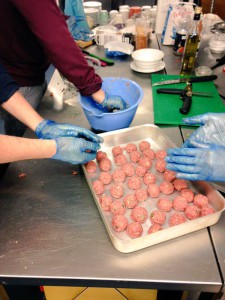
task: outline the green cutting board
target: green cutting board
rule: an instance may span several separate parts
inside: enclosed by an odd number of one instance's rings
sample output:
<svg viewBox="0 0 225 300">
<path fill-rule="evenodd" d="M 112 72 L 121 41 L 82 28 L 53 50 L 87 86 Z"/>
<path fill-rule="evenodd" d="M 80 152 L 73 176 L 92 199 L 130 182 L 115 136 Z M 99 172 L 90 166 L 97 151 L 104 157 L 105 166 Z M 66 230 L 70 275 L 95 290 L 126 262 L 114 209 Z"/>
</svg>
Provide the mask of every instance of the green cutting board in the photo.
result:
<svg viewBox="0 0 225 300">
<path fill-rule="evenodd" d="M 173 88 L 184 89 L 186 85 L 185 83 L 179 83 L 167 85 L 155 86 L 152 87 L 153 97 L 154 121 L 155 124 L 186 125 L 182 122 L 182 118 L 194 116 L 211 112 L 218 113 L 225 112 L 225 107 L 222 100 L 219 95 L 214 83 L 212 82 L 192 83 L 192 91 L 197 92 L 212 93 L 212 96 L 208 97 L 198 96 L 192 96 L 192 105 L 189 113 L 185 115 L 181 114 L 179 110 L 182 106 L 182 101 L 179 95 L 158 94 L 156 89 L 163 88 Z M 180 75 L 175 75 L 151 74 L 152 84 L 161 81 L 180 78 Z"/>
</svg>

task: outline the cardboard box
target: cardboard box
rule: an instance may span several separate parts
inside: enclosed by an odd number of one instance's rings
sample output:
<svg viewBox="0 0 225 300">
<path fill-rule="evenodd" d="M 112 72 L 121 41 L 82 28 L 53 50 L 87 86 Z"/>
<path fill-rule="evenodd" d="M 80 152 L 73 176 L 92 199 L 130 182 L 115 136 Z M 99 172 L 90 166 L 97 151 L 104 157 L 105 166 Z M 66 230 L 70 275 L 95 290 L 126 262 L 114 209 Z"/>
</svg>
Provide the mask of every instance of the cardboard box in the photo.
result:
<svg viewBox="0 0 225 300">
<path fill-rule="evenodd" d="M 75 298 L 84 291 L 88 287 L 74 287 L 56 286 L 43 286 L 46 299 L 47 300 L 72 300 Z"/>
<path fill-rule="evenodd" d="M 143 289 L 133 289 L 117 288 L 119 289 L 111 288 L 105 288 L 83 287 L 72 287 L 48 286 L 44 286 L 44 289 L 46 300 L 147 300 L 145 299 L 152 300 L 157 300 L 157 290 Z"/>
<path fill-rule="evenodd" d="M 73 300 L 126 300 L 126 299 L 120 292 L 113 288 L 95 288 L 92 287 L 88 288 L 84 291 L 77 297 Z"/>
<path fill-rule="evenodd" d="M 121 292 L 127 299 L 132 300 L 156 300 L 157 298 L 157 290 L 143 289 L 132 289 L 118 288 L 117 290 Z"/>
<path fill-rule="evenodd" d="M 10 300 L 3 286 L 1 284 L 0 287 L 0 300 Z"/>
</svg>

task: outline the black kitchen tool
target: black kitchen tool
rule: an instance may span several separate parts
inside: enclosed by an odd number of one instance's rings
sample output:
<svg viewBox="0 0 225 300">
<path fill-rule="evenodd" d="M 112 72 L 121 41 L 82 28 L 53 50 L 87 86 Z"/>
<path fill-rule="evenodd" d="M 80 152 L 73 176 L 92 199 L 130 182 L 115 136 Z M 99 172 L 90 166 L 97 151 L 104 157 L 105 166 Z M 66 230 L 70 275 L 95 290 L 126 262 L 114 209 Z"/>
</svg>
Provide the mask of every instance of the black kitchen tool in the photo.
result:
<svg viewBox="0 0 225 300">
<path fill-rule="evenodd" d="M 183 102 L 182 107 L 179 109 L 180 113 L 184 114 L 188 114 L 188 113 L 190 110 L 192 102 L 192 95 L 207 97 L 212 96 L 212 93 L 193 92 L 192 91 L 192 83 L 188 82 L 186 87 L 184 88 L 186 89 L 171 89 L 165 88 L 157 89 L 157 93 L 160 94 L 171 94 L 180 95 L 180 98 Z"/>
<path fill-rule="evenodd" d="M 183 77 L 176 79 L 165 80 L 160 82 L 154 83 L 152 86 L 164 85 L 178 83 L 185 83 L 189 82 L 190 83 L 205 82 L 212 81 L 218 78 L 217 77 L 216 75 L 209 75 L 211 76 L 206 76 L 188 77 Z"/>
<path fill-rule="evenodd" d="M 211 70 L 216 69 L 216 68 L 225 64 L 225 54 L 223 57 L 216 60 L 218 63 L 216 63 L 212 68 L 211 66 Z"/>
</svg>

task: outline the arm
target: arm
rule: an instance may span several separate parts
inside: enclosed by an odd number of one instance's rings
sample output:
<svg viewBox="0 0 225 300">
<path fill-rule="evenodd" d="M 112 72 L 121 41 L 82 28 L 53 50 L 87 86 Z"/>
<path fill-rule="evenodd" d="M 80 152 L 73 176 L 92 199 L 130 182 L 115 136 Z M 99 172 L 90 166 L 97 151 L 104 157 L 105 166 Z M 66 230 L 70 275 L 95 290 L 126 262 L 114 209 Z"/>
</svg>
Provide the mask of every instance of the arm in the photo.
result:
<svg viewBox="0 0 225 300">
<path fill-rule="evenodd" d="M 3 109 L 4 109 L 23 123 L 27 126 L 34 131 L 39 123 L 43 121 L 43 119 L 33 108 L 19 92 L 18 91 L 14 93 L 10 99 L 2 104 Z"/>
<path fill-rule="evenodd" d="M 50 158 L 56 154 L 56 144 L 54 140 L 44 140 L 30 139 L 15 137 L 10 136 L 0 135 L 0 163 L 6 163 L 13 162 L 21 160 L 29 159 L 33 159 Z"/>
<path fill-rule="evenodd" d="M 102 79 L 95 72 L 94 68 L 90 67 L 87 62 L 78 46 L 76 44 L 69 31 L 64 17 L 54 1 L 44 0 L 40 1 L 32 0 L 10 0 L 24 17 L 33 33 L 38 38 L 46 53 L 49 59 L 60 72 L 79 89 L 83 95 L 90 95 L 100 90 L 102 83 Z"/>
</svg>

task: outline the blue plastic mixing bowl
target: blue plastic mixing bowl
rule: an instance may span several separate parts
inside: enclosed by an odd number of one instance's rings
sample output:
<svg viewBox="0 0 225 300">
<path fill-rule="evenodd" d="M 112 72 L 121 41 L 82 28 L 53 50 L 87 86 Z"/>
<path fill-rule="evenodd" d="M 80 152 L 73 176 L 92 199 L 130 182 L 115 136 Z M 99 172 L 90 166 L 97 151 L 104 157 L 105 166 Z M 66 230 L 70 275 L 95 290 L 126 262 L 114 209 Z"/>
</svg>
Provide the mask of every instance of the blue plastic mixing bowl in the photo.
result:
<svg viewBox="0 0 225 300">
<path fill-rule="evenodd" d="M 113 77 L 103 78 L 102 89 L 109 94 L 121 96 L 125 101 L 129 103 L 130 107 L 126 110 L 113 112 L 108 112 L 100 108 L 100 107 L 91 97 L 78 94 L 78 99 L 91 126 L 96 130 L 106 131 L 110 131 L 129 127 L 134 117 L 139 104 L 142 100 L 143 96 L 143 92 L 141 87 L 135 82 L 131 80 L 125 78 Z"/>
</svg>

